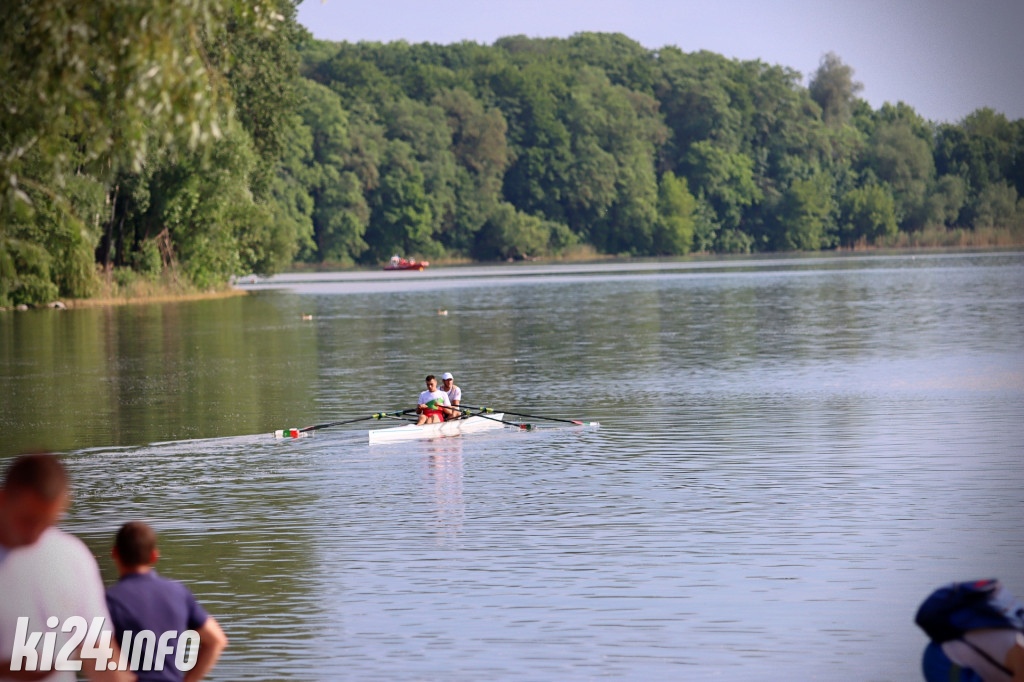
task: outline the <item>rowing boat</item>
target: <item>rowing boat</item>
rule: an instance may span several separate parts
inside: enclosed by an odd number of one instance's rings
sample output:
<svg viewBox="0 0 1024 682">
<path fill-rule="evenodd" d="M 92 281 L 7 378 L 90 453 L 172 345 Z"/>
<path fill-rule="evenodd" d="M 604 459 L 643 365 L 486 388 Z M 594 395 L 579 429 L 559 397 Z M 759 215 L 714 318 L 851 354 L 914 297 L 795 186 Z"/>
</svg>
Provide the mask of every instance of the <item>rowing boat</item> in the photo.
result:
<svg viewBox="0 0 1024 682">
<path fill-rule="evenodd" d="M 502 413 L 495 413 L 486 417 L 475 416 L 436 423 L 418 425 L 412 424 L 369 431 L 369 444 L 391 443 L 409 440 L 428 439 L 442 437 L 455 436 L 467 433 L 473 433 L 503 428 Z"/>
</svg>

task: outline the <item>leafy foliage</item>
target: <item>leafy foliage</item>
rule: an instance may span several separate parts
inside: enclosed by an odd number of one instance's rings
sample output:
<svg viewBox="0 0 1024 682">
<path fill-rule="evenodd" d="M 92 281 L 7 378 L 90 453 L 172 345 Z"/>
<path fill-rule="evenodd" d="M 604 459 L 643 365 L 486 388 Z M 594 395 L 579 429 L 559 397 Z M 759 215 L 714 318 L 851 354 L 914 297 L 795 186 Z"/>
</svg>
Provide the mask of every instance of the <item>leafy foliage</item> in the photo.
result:
<svg viewBox="0 0 1024 682">
<path fill-rule="evenodd" d="M 622 34 L 581 33 L 568 39 L 501 38 L 494 44 L 332 43 L 312 40 L 296 22 L 291 0 L 155 0 L 143 6 L 118 0 L 74 4 L 67 0 L 14 0 L 0 29 L 1 96 L 0 125 L 0 305 L 90 294 L 101 277 L 172 277 L 200 287 L 218 286 L 239 272 L 273 273 L 297 260 L 338 265 L 375 264 L 395 253 L 420 258 L 516 259 L 558 254 L 575 244 L 608 254 L 652 255 L 857 247 L 893 240 L 900 231 L 990 228 L 1020 230 L 1024 222 L 1024 123 L 982 108 L 957 124 L 931 124 L 902 102 L 874 110 L 859 97 L 853 69 L 830 52 L 804 87 L 801 74 L 782 66 L 669 47 L 649 51 Z"/>
<path fill-rule="evenodd" d="M 690 250 L 694 240 L 696 200 L 689 191 L 686 178 L 678 178 L 669 170 L 663 174 L 659 185 L 657 210 L 658 220 L 654 234 L 654 251 L 663 254 L 687 254 Z"/>
<path fill-rule="evenodd" d="M 877 184 L 872 184 L 851 189 L 841 198 L 840 240 L 843 246 L 852 246 L 860 241 L 873 241 L 882 237 L 894 235 L 897 231 L 897 224 L 894 200 L 891 193 L 887 188 Z"/>
<path fill-rule="evenodd" d="M 809 92 L 812 98 L 821 107 L 823 120 L 829 125 L 838 126 L 844 125 L 851 118 L 857 92 L 863 90 L 863 84 L 853 81 L 853 69 L 842 62 L 838 56 L 829 51 L 823 58 L 809 85 Z"/>
</svg>

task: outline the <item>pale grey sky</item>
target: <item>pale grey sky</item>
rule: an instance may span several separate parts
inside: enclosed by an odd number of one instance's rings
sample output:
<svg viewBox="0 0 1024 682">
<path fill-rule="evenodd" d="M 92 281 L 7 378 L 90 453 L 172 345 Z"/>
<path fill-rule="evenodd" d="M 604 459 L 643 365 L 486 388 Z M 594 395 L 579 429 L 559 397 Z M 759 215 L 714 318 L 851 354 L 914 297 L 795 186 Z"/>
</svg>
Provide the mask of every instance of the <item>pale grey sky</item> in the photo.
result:
<svg viewBox="0 0 1024 682">
<path fill-rule="evenodd" d="M 822 56 L 831 50 L 852 68 L 865 89 L 859 94 L 876 109 L 885 102 L 904 101 L 929 120 L 955 122 L 974 110 L 987 105 L 1013 119 L 1024 118 L 1024 0 L 704 0 L 375 0 L 306 0 L 299 6 L 298 19 L 317 38 L 338 41 L 395 41 L 446 43 L 468 40 L 489 45 L 502 36 L 524 34 L 533 37 L 566 37 L 581 31 L 620 32 L 651 49 L 673 44 L 687 52 L 704 49 L 742 60 L 756 59 L 797 69 L 806 79 L 817 67 Z"/>
</svg>

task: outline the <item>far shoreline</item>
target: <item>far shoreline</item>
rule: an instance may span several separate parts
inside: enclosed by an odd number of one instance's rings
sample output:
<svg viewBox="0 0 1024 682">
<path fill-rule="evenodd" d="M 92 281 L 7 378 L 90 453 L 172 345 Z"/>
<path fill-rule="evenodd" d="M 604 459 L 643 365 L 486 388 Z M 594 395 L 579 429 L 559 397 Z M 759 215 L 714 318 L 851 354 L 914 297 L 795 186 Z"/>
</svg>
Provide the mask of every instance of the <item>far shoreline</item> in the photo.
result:
<svg viewBox="0 0 1024 682">
<path fill-rule="evenodd" d="M 153 291 L 149 295 L 99 296 L 91 298 L 61 298 L 51 303 L 31 306 L 0 308 L 0 312 L 51 309 L 83 309 L 122 306 L 189 302 L 223 299 L 251 295 L 254 290 L 236 287 L 237 283 L 260 276 L 232 277 L 232 283 L 223 289 L 194 292 Z M 1010 243 L 993 244 L 864 246 L 842 247 L 818 251 L 775 252 L 770 255 L 807 256 L 844 255 L 886 255 L 993 251 L 997 252 L 1022 250 L 1024 243 L 1016 241 Z M 531 262 L 548 265 L 592 263 L 609 263 L 633 260 L 646 261 L 662 259 L 658 257 L 630 257 L 605 254 L 592 254 L 588 256 L 539 258 L 513 261 L 517 263 Z M 319 264 L 311 267 L 307 264 L 295 263 L 289 269 L 277 274 L 282 275 L 321 272 L 371 272 L 380 269 L 372 266 L 344 266 Z M 741 260 L 755 256 L 766 256 L 767 252 L 760 253 L 736 254 L 691 253 L 686 256 L 674 256 L 666 258 L 684 260 Z M 470 261 L 465 258 L 434 261 L 440 268 L 507 264 L 512 261 Z"/>
</svg>

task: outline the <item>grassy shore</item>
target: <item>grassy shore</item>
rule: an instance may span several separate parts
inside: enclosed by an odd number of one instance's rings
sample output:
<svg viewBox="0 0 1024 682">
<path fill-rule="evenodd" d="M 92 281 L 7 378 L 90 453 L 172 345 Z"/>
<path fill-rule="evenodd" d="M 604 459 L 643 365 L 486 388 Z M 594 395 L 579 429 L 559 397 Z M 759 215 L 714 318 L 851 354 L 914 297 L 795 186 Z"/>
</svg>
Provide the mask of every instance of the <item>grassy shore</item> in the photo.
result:
<svg viewBox="0 0 1024 682">
<path fill-rule="evenodd" d="M 202 290 L 183 282 L 178 277 L 166 276 L 150 279 L 126 271 L 119 277 L 100 277 L 97 293 L 88 298 L 60 299 L 67 308 L 85 308 L 109 306 L 206 300 L 246 295 L 246 291 L 237 289 L 228 284 L 218 287 Z"/>
<path fill-rule="evenodd" d="M 172 293 L 137 296 L 98 297 L 83 299 L 63 299 L 63 302 L 68 309 L 75 309 L 121 305 L 144 304 L 206 300 L 248 295 L 247 291 L 232 288 L 228 289 L 187 293 Z"/>
<path fill-rule="evenodd" d="M 1024 228 L 1004 228 L 982 227 L 973 229 L 926 228 L 915 232 L 902 232 L 876 245 L 881 248 L 947 248 L 951 249 L 964 248 L 1004 248 L 1024 245 Z"/>
</svg>

